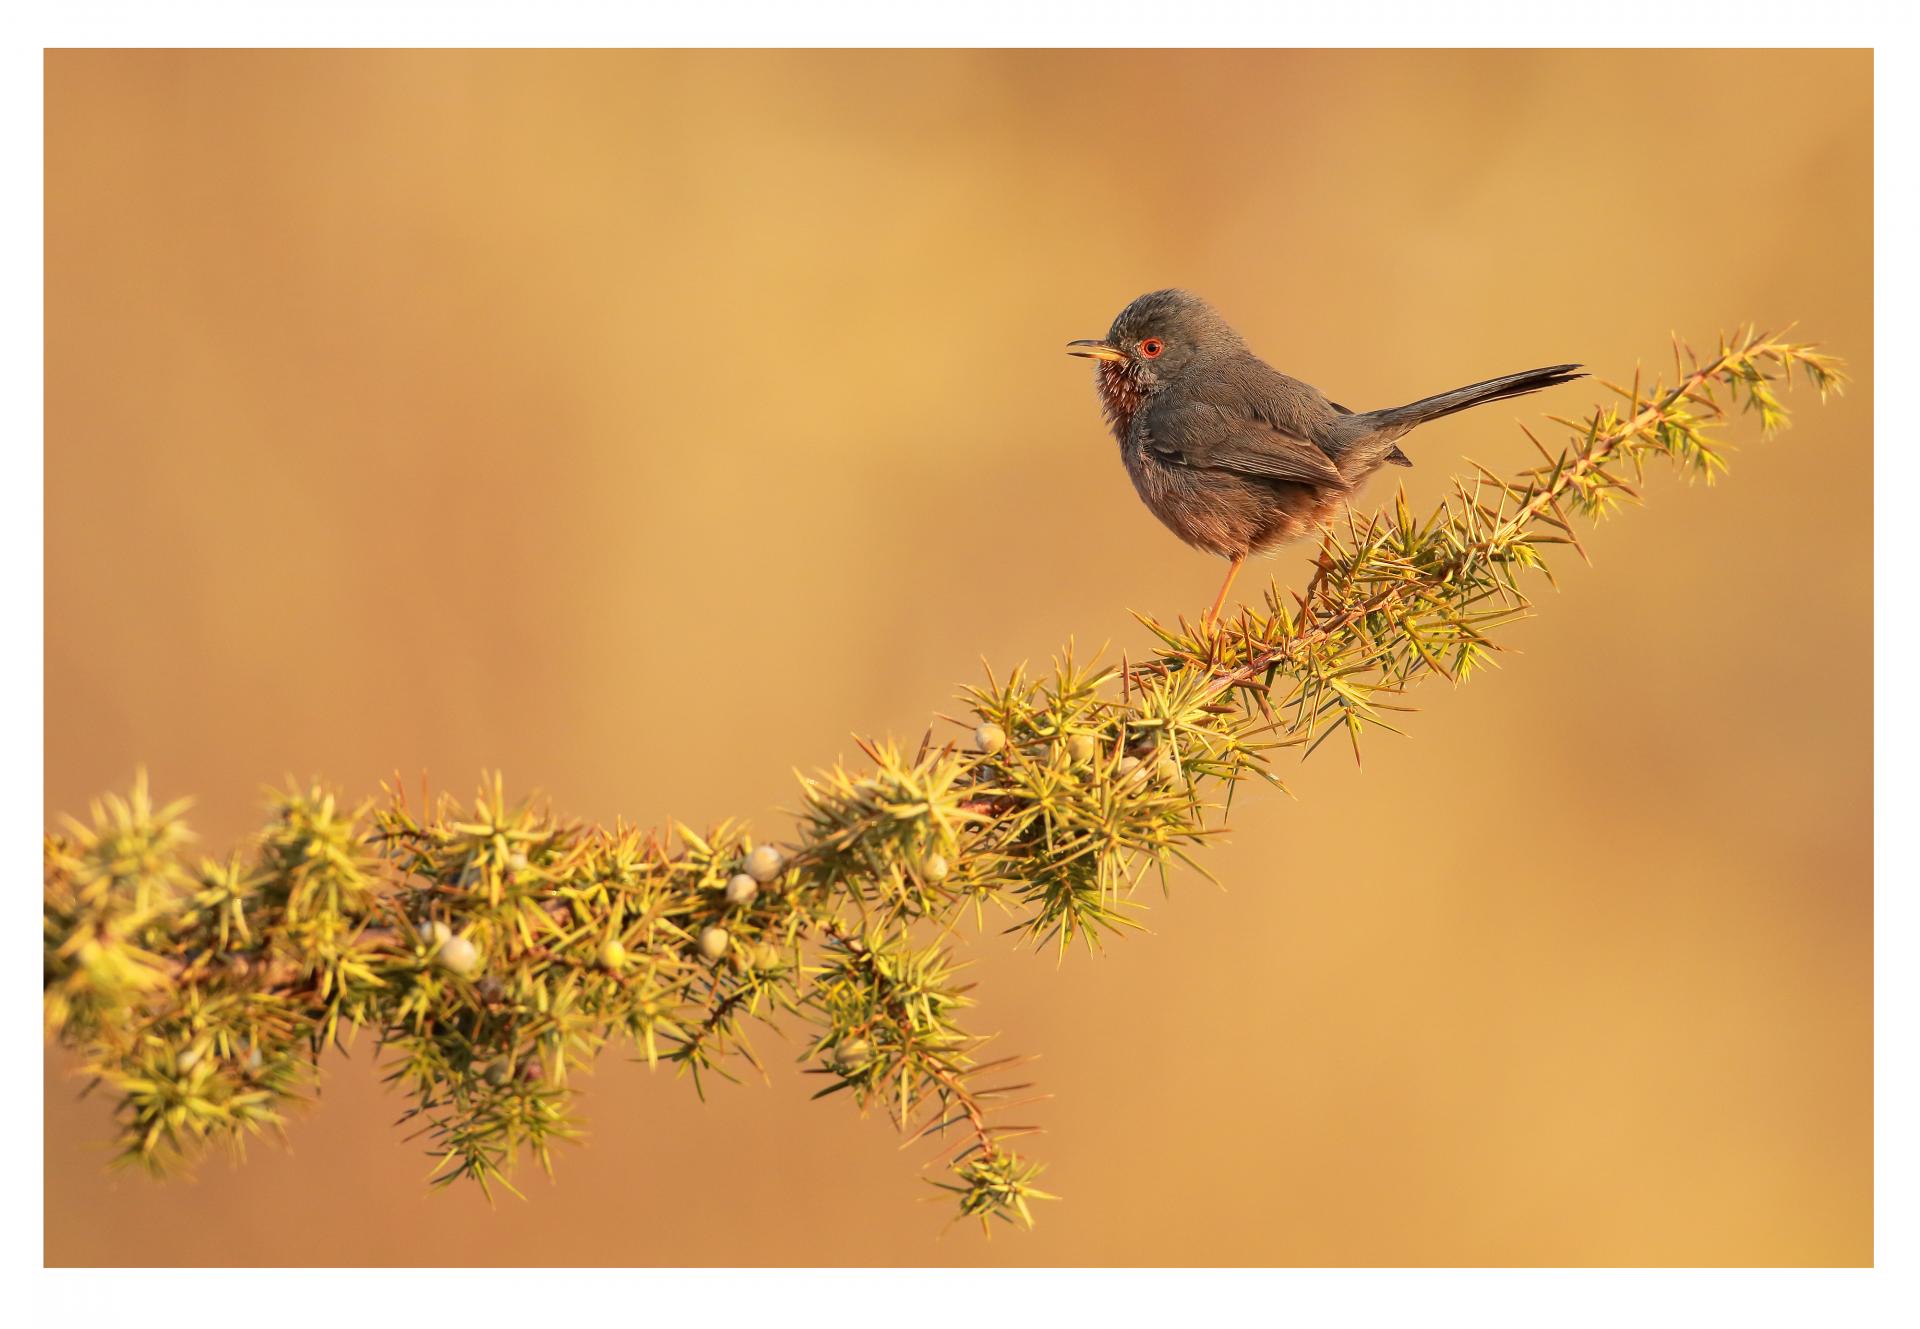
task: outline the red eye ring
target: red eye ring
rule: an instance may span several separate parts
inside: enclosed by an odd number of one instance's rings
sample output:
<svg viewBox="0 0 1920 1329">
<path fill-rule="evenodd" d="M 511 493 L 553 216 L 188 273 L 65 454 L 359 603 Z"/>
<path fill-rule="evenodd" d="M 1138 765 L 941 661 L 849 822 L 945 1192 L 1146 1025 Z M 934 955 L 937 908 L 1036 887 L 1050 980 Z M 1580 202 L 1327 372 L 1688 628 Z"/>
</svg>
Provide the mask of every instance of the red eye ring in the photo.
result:
<svg viewBox="0 0 1920 1329">
<path fill-rule="evenodd" d="M 1151 359 L 1160 356 L 1165 348 L 1161 339 L 1150 337 L 1140 341 L 1136 347 L 1143 358 Z"/>
</svg>

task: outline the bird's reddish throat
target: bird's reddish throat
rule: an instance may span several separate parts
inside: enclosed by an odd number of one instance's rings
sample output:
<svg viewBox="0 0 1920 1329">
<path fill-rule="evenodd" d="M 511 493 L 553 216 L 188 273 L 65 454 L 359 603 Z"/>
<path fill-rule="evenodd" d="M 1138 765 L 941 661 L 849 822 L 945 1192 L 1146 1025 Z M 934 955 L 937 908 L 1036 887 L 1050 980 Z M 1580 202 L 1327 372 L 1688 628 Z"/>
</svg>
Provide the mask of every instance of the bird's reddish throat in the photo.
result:
<svg viewBox="0 0 1920 1329">
<path fill-rule="evenodd" d="M 1132 418 L 1143 403 L 1146 395 L 1128 363 L 1104 360 L 1097 364 L 1097 384 L 1105 415 L 1116 437 L 1124 443 L 1128 436 Z"/>
</svg>

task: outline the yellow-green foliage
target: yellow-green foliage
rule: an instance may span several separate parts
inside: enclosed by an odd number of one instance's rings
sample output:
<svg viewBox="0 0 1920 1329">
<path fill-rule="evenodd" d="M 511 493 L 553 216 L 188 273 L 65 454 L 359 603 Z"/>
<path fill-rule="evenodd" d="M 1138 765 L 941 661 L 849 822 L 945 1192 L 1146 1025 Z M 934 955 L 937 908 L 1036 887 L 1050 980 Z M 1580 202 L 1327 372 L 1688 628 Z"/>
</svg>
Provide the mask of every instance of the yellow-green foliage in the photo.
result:
<svg viewBox="0 0 1920 1329">
<path fill-rule="evenodd" d="M 1019 1058 L 985 1062 L 958 1020 L 969 1001 L 950 942 L 962 922 L 998 920 L 1037 943 L 1061 947 L 1125 930 L 1141 876 L 1189 859 L 1238 781 L 1270 775 L 1273 750 L 1379 725 L 1394 696 L 1427 672 L 1461 680 L 1496 650 L 1490 631 L 1527 611 L 1519 583 L 1553 543 L 1577 543 L 1573 517 L 1597 517 L 1635 494 L 1645 461 L 1656 454 L 1710 480 L 1724 462 L 1709 433 L 1732 402 L 1756 410 L 1768 432 L 1786 420 L 1774 390 L 1799 370 L 1823 395 L 1842 381 L 1837 364 L 1806 346 L 1746 331 L 1703 360 L 1678 347 L 1672 386 L 1615 388 L 1622 402 L 1563 425 L 1571 441 L 1520 477 L 1467 479 L 1424 521 L 1405 503 L 1326 535 L 1307 586 L 1216 624 L 1146 624 L 1159 645 L 1151 659 L 1124 667 L 1060 664 L 966 690 L 972 715 L 951 737 L 865 747 L 871 766 L 802 778 L 802 811 L 788 841 L 756 842 L 740 824 L 668 833 L 582 825 L 508 796 L 495 776 L 468 808 L 447 799 L 415 809 L 395 787 L 380 801 L 350 807 L 320 787 L 276 793 L 269 822 L 244 853 L 190 865 L 183 802 L 155 807 L 142 777 L 127 800 L 108 797 L 45 844 L 45 1008 L 48 1025 L 119 1098 L 121 1161 L 160 1171 L 273 1125 L 314 1080 L 319 1051 L 368 1030 L 437 1160 L 437 1181 L 468 1177 L 490 1191 L 525 1153 L 550 1166 L 550 1143 L 575 1135 L 570 1078 L 613 1040 L 703 1080 L 756 1062 L 750 1025 L 801 1025 L 800 1056 L 827 1085 L 942 1146 L 961 1214 L 1029 1223 L 1039 1169 L 1009 1146 L 1031 1129 L 1000 1121 L 1025 1086 L 1003 1082 Z"/>
</svg>

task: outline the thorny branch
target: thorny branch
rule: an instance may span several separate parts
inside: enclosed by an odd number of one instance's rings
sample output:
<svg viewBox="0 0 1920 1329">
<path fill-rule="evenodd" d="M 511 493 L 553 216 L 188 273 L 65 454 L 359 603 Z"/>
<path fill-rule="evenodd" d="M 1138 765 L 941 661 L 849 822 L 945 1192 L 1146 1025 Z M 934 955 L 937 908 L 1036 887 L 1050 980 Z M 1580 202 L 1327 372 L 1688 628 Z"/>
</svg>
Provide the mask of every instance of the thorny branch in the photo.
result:
<svg viewBox="0 0 1920 1329">
<path fill-rule="evenodd" d="M 912 1143 L 948 1140 L 945 1182 L 963 1216 L 1031 1223 L 1039 1169 L 1008 1146 L 1035 1128 L 996 1124 L 1028 1084 L 984 1085 L 1027 1058 L 975 1059 L 982 1041 L 957 1022 L 970 1001 L 952 948 L 967 918 L 984 925 L 989 907 L 1035 944 L 1089 942 L 1133 927 L 1134 887 L 1219 831 L 1213 795 L 1269 770 L 1274 749 L 1360 734 L 1428 671 L 1461 682 L 1498 650 L 1493 631 L 1528 612 L 1521 574 L 1546 571 L 1545 547 L 1579 542 L 1575 524 L 1635 498 L 1651 455 L 1710 480 L 1725 465 L 1712 434 L 1735 405 L 1755 411 L 1769 434 L 1787 419 L 1774 391 L 1799 371 L 1823 396 L 1844 380 L 1838 364 L 1809 346 L 1747 329 L 1702 361 L 1676 342 L 1673 386 L 1613 388 L 1625 404 L 1564 421 L 1570 441 L 1512 480 L 1481 469 L 1420 522 L 1401 493 L 1391 508 L 1324 533 L 1309 581 L 1221 623 L 1143 622 L 1159 644 L 1150 660 L 1095 670 L 1064 657 L 1050 677 L 1012 676 L 966 689 L 972 731 L 949 743 L 863 744 L 869 769 L 833 768 L 801 781 L 803 806 L 786 844 L 758 843 L 737 823 L 662 833 L 581 825 L 507 796 L 494 776 L 467 810 L 446 798 L 416 811 L 397 786 L 379 803 L 348 807 L 320 786 L 275 794 L 270 822 L 244 852 L 190 864 L 183 803 L 155 806 L 143 780 L 45 839 L 44 985 L 47 1026 L 117 1098 L 121 1162 L 160 1172 L 282 1124 L 281 1106 L 311 1089 L 321 1051 L 366 1029 L 432 1151 L 436 1185 L 466 1176 L 490 1191 L 524 1152 L 551 1168 L 550 1144 L 577 1134 L 570 1077 L 613 1041 L 701 1080 L 737 1061 L 758 1069 L 746 1024 L 800 1023 L 810 1031 L 800 1058 L 863 1109 L 882 1107 Z"/>
</svg>

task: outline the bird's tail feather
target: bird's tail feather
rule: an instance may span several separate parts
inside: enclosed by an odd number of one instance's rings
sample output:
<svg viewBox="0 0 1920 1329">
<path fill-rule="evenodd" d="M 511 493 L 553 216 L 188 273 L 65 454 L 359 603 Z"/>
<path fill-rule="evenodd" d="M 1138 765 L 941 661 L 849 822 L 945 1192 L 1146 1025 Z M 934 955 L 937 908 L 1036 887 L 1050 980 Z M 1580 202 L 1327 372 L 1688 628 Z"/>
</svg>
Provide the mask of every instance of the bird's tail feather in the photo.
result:
<svg viewBox="0 0 1920 1329">
<path fill-rule="evenodd" d="M 1365 413 L 1365 417 L 1378 429 L 1403 433 L 1414 426 L 1483 404 L 1527 394 L 1585 376 L 1579 364 L 1563 364 L 1510 374 L 1462 387 L 1400 406 Z"/>
</svg>

